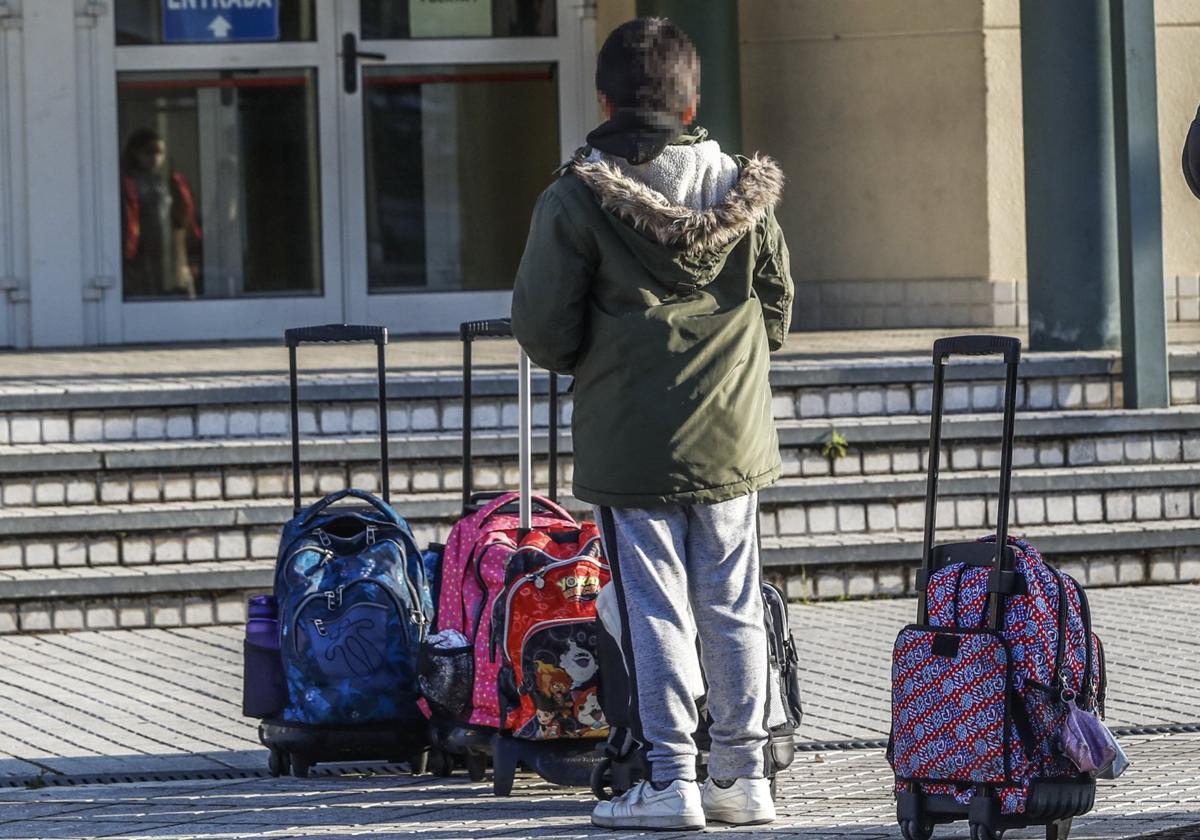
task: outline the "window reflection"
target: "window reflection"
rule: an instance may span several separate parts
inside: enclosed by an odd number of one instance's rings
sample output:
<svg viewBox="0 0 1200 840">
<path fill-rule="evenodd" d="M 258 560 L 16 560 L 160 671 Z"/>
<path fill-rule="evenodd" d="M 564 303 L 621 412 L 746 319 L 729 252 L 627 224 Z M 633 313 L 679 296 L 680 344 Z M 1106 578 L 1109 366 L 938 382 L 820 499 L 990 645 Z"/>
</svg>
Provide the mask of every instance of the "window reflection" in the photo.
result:
<svg viewBox="0 0 1200 840">
<path fill-rule="evenodd" d="M 552 178 L 560 156 L 556 83 L 552 65 L 540 64 L 364 67 L 366 195 L 369 284 L 370 291 L 510 289 L 523 248 L 530 214 L 536 198 Z"/>
<path fill-rule="evenodd" d="M 120 209 L 122 225 L 123 287 L 125 299 L 180 297 L 213 299 L 277 294 L 319 294 L 321 290 L 320 204 L 314 70 L 202 71 L 182 73 L 118 73 L 118 120 L 122 151 Z"/>
</svg>

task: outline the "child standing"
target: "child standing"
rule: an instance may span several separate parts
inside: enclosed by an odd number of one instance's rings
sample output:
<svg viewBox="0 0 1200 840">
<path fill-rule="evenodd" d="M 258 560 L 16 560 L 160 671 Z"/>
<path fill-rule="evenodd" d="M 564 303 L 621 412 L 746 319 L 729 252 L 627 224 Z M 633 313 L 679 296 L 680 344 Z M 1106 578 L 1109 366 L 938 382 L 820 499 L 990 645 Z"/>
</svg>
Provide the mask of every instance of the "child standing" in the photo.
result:
<svg viewBox="0 0 1200 840">
<path fill-rule="evenodd" d="M 593 824 L 616 828 L 700 829 L 708 819 L 738 824 L 767 823 L 775 818 L 765 763 L 768 666 L 758 551 L 757 491 L 776 480 L 781 470 L 769 382 L 769 351 L 781 347 L 788 332 L 793 292 L 786 245 L 773 211 L 782 193 L 783 175 L 769 158 L 733 158 L 692 124 L 699 101 L 699 55 L 685 33 L 667 19 L 637 19 L 615 29 L 599 52 L 596 83 L 606 119 L 538 201 L 514 288 L 513 333 L 535 363 L 574 377 L 574 494 L 596 506 L 624 622 L 622 645 L 633 672 L 633 699 L 642 727 L 650 770 L 649 779 L 593 811 Z M 697 710 L 691 691 L 698 668 L 696 634 L 707 680 L 712 742 L 708 780 L 702 792 L 695 783 Z"/>
</svg>

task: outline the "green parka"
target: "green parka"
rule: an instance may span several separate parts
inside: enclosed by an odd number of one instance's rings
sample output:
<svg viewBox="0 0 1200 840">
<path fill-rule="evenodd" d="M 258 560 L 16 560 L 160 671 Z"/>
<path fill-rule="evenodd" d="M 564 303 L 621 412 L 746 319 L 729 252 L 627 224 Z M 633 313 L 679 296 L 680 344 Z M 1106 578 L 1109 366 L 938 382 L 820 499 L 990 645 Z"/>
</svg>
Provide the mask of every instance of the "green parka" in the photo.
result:
<svg viewBox="0 0 1200 840">
<path fill-rule="evenodd" d="M 716 503 L 756 491 L 777 479 L 781 469 L 769 382 L 769 350 L 781 348 L 789 328 L 793 292 L 787 248 L 774 213 L 784 182 L 778 166 L 767 157 L 741 158 L 737 181 L 721 201 L 702 211 L 676 205 L 609 162 L 579 154 L 538 200 L 515 284 L 511 316 L 515 336 L 536 365 L 575 377 L 573 421 L 574 495 L 581 500 L 605 506 L 643 507 L 661 503 Z"/>
</svg>

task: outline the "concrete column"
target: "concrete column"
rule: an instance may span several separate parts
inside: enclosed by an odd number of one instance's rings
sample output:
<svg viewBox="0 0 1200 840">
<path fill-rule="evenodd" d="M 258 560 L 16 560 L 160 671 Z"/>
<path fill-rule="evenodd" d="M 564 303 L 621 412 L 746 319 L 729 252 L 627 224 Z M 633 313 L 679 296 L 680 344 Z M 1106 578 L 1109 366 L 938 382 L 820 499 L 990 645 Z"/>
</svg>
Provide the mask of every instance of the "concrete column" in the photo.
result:
<svg viewBox="0 0 1200 840">
<path fill-rule="evenodd" d="M 702 62 L 701 99 L 697 123 L 709 130 L 712 137 L 720 142 L 727 151 L 740 153 L 742 144 L 740 90 L 740 52 L 738 32 L 738 0 L 637 0 L 637 11 L 640 16 L 668 17 L 683 29 L 697 46 Z"/>
<path fill-rule="evenodd" d="M 1118 347 L 1120 340 L 1119 278 L 1109 0 L 1021 0 L 1021 62 L 1023 81 L 1026 216 L 1030 345 L 1033 350 L 1089 350 Z"/>
<path fill-rule="evenodd" d="M 33 346 L 71 346 L 83 343 L 84 319 L 81 238 L 79 119 L 76 84 L 75 4 L 71 2 L 25 2 L 23 9 L 23 55 L 25 103 L 26 195 L 30 281 L 30 326 Z"/>
<path fill-rule="evenodd" d="M 1162 211 L 1159 157 L 1154 3 L 1147 0 L 1111 0 L 1116 182 L 1124 405 L 1129 408 L 1166 408 L 1170 403 L 1163 279 Z"/>
</svg>

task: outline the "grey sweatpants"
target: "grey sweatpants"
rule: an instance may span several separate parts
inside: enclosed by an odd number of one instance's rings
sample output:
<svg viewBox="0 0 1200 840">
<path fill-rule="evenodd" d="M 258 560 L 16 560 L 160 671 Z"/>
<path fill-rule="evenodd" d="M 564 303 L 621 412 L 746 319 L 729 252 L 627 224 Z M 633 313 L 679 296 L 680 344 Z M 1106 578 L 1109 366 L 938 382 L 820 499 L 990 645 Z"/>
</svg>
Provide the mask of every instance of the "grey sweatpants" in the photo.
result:
<svg viewBox="0 0 1200 840">
<path fill-rule="evenodd" d="M 650 508 L 598 508 L 606 555 L 624 608 L 622 645 L 627 661 L 632 658 L 634 700 L 648 750 L 652 781 L 694 780 L 697 749 L 692 738 L 699 721 L 692 690 L 699 682 L 696 634 L 708 687 L 707 703 L 712 720 L 708 774 L 717 779 L 764 776 L 768 658 L 759 568 L 757 494 L 711 505 L 667 505 Z"/>
</svg>

